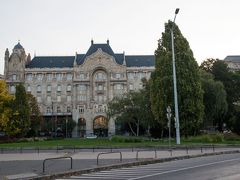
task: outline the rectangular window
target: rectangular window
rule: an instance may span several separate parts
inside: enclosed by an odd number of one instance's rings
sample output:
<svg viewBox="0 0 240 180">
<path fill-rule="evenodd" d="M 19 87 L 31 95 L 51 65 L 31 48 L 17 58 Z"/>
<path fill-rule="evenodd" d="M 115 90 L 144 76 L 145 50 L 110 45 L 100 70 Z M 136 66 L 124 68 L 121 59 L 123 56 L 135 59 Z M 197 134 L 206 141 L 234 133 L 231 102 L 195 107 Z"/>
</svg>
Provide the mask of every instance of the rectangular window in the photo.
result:
<svg viewBox="0 0 240 180">
<path fill-rule="evenodd" d="M 47 92 L 51 92 L 51 85 L 47 85 Z"/>
<path fill-rule="evenodd" d="M 116 77 L 118 80 L 121 76 L 121 74 L 120 73 L 116 73 Z"/>
<path fill-rule="evenodd" d="M 15 89 L 16 90 L 14 85 L 13 84 L 10 88 L 11 93 L 15 93 Z"/>
<path fill-rule="evenodd" d="M 17 75 L 15 74 L 12 75 L 12 80 L 17 80 Z"/>
<path fill-rule="evenodd" d="M 71 96 L 67 96 L 67 102 L 71 102 Z"/>
<path fill-rule="evenodd" d="M 32 74 L 27 74 L 27 80 L 30 81 L 32 80 Z"/>
<path fill-rule="evenodd" d="M 103 85 L 102 84 L 98 84 L 97 89 L 98 90 L 103 90 Z"/>
<path fill-rule="evenodd" d="M 134 90 L 134 88 L 133 84 L 130 84 L 129 87 L 130 90 Z"/>
<path fill-rule="evenodd" d="M 41 74 L 37 74 L 37 80 L 41 81 L 43 79 L 43 75 Z"/>
<path fill-rule="evenodd" d="M 86 101 L 86 95 L 80 95 L 79 97 L 79 101 Z"/>
<path fill-rule="evenodd" d="M 86 85 L 79 85 L 79 90 L 82 91 L 86 91 Z"/>
<path fill-rule="evenodd" d="M 37 88 L 37 92 L 41 92 L 42 88 L 41 90 L 41 85 L 38 85 Z"/>
<path fill-rule="evenodd" d="M 47 76 L 47 80 L 50 81 L 52 80 L 52 74 L 48 73 Z"/>
<path fill-rule="evenodd" d="M 57 91 L 60 92 L 61 92 L 61 85 L 57 85 Z"/>
<path fill-rule="evenodd" d="M 57 102 L 61 102 L 61 96 L 57 96 Z"/>
<path fill-rule="evenodd" d="M 27 92 L 31 92 L 31 86 L 29 84 L 27 87 Z"/>
<path fill-rule="evenodd" d="M 67 85 L 67 91 L 70 92 L 71 90 L 71 85 Z"/>
<path fill-rule="evenodd" d="M 62 74 L 58 73 L 57 72 L 56 77 L 57 81 L 61 81 L 62 79 Z"/>
<path fill-rule="evenodd" d="M 72 80 L 72 74 L 71 73 L 67 73 L 67 80 Z"/>
</svg>

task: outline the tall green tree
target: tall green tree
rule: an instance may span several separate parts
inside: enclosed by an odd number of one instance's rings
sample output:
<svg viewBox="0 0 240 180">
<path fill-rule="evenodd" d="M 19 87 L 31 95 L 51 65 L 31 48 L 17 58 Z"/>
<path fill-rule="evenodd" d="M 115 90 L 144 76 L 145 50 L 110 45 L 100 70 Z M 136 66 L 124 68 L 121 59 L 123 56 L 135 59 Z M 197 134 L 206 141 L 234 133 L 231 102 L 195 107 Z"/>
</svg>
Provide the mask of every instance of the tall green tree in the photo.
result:
<svg viewBox="0 0 240 180">
<path fill-rule="evenodd" d="M 24 136 L 29 131 L 30 123 L 30 109 L 26 92 L 24 87 L 23 84 L 20 84 L 16 86 L 16 89 L 15 98 L 12 105 L 12 108 L 14 112 L 14 116 L 12 118 L 12 124 L 16 125 L 19 129 L 18 133 L 16 134 L 19 136 Z"/>
<path fill-rule="evenodd" d="M 36 136 L 41 127 L 41 123 L 43 120 L 42 114 L 41 113 L 36 99 L 31 93 L 27 93 L 27 99 L 29 106 L 30 109 L 29 110 L 30 124 L 29 129 L 28 136 Z"/>
<path fill-rule="evenodd" d="M 178 93 L 179 117 L 180 123 L 180 127 L 185 136 L 192 134 L 196 134 L 198 131 L 202 122 L 203 112 L 204 108 L 203 103 L 203 92 L 201 88 L 201 84 L 198 65 L 195 59 L 194 59 L 192 50 L 190 48 L 188 41 L 184 37 L 180 31 L 177 25 L 175 23 L 174 28 L 174 34 L 176 62 L 177 87 Z M 155 117 L 161 125 L 166 125 L 167 118 L 166 117 L 166 110 L 167 106 L 171 106 L 174 111 L 173 87 L 172 66 L 172 58 L 171 37 L 170 30 L 173 26 L 173 22 L 169 21 L 169 22 L 165 24 L 165 30 L 162 34 L 161 38 L 158 42 L 158 47 L 156 51 L 155 50 L 156 64 L 155 62 L 156 70 L 152 76 L 151 85 L 151 95 L 152 109 Z"/>
<path fill-rule="evenodd" d="M 226 115 L 228 108 L 227 100 L 227 96 L 223 83 L 219 81 L 214 81 L 214 76 L 210 73 L 205 72 L 207 71 L 201 70 L 201 80 L 202 86 L 204 93 L 204 97 L 203 95 L 205 109 L 204 110 L 204 122 L 203 124 L 205 129 L 208 128 L 218 127 L 219 125 L 223 123 L 224 118 Z"/>
</svg>

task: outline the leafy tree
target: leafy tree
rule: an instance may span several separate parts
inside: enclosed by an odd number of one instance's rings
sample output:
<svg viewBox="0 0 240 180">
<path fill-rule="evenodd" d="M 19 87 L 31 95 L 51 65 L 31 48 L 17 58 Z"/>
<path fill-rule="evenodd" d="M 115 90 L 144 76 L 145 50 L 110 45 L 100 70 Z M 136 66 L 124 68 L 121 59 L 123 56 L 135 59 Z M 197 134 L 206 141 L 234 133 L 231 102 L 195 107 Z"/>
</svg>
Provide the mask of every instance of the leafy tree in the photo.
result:
<svg viewBox="0 0 240 180">
<path fill-rule="evenodd" d="M 12 111 L 11 107 L 11 103 L 13 100 L 13 96 L 11 96 L 8 92 L 8 90 L 5 81 L 1 80 L 0 81 L 0 131 L 4 131 L 8 136 L 10 132 L 8 131 L 9 129 L 8 125 L 9 126 L 11 119 Z"/>
<path fill-rule="evenodd" d="M 183 36 L 180 31 L 177 25 L 174 25 L 175 44 L 176 66 L 177 84 L 178 96 L 179 114 L 180 126 L 186 136 L 190 134 L 196 134 L 198 131 L 202 122 L 203 112 L 204 108 L 203 103 L 203 92 L 201 86 L 199 71 L 198 65 L 194 58 L 188 42 Z M 162 33 L 162 37 L 159 41 L 157 50 L 155 51 L 156 67 L 154 74 L 152 75 L 151 86 L 151 95 L 152 109 L 155 117 L 161 125 L 166 126 L 167 119 L 166 116 L 166 110 L 167 106 L 174 107 L 173 91 L 172 70 L 172 57 L 171 38 L 170 29 L 173 25 L 173 22 L 169 21 L 169 22 L 165 24 L 165 32 Z"/>
<path fill-rule="evenodd" d="M 28 132 L 30 125 L 30 109 L 25 88 L 22 84 L 20 84 L 16 86 L 16 89 L 15 98 L 12 104 L 13 114 L 14 114 L 11 121 L 11 125 L 14 127 L 18 127 L 18 130 L 15 132 L 13 133 L 19 136 L 23 136 Z"/>
<path fill-rule="evenodd" d="M 227 98 L 228 110 L 226 114 L 226 116 L 221 116 L 220 118 L 218 127 L 221 132 L 224 124 L 227 124 L 228 128 L 235 131 L 235 132 L 240 133 L 240 129 L 239 126 L 240 122 L 239 117 L 239 112 L 240 92 L 239 90 L 240 86 L 240 73 L 238 72 L 231 72 L 228 68 L 227 64 L 223 61 L 216 59 L 213 62 L 212 67 L 210 73 L 213 74 L 215 80 L 220 81 L 222 82 L 225 88 L 227 94 Z"/>
<path fill-rule="evenodd" d="M 28 133 L 28 136 L 36 136 L 38 131 L 39 131 L 41 125 L 40 125 L 43 120 L 38 104 L 35 97 L 30 93 L 27 94 L 27 100 L 29 105 L 30 111 L 29 110 L 30 115 L 29 113 L 30 121 L 30 129 Z"/>
<path fill-rule="evenodd" d="M 119 96 L 114 97 L 112 101 L 108 103 L 108 110 L 107 112 L 108 118 L 115 118 L 116 122 L 126 123 L 134 136 L 139 136 L 140 127 L 144 127 L 145 129 L 149 130 L 153 117 L 152 112 L 151 114 L 149 92 L 147 94 L 147 89 L 149 89 L 149 86 L 148 86 L 146 81 L 144 82 L 145 88 L 139 91 L 135 92 L 130 92 L 121 97 Z"/>
<path fill-rule="evenodd" d="M 201 73 L 201 77 L 202 87 L 204 91 L 204 103 L 205 109 L 204 120 L 204 128 L 216 127 L 216 126 L 221 124 L 223 123 L 223 119 L 225 116 L 227 112 L 228 108 L 227 99 L 226 101 L 227 96 L 223 83 L 219 81 L 215 81 L 213 75 L 202 70 Z"/>
<path fill-rule="evenodd" d="M 200 68 L 201 69 L 209 73 L 212 73 L 213 64 L 217 61 L 218 61 L 218 59 L 210 58 L 208 59 L 207 59 L 201 63 Z"/>
</svg>

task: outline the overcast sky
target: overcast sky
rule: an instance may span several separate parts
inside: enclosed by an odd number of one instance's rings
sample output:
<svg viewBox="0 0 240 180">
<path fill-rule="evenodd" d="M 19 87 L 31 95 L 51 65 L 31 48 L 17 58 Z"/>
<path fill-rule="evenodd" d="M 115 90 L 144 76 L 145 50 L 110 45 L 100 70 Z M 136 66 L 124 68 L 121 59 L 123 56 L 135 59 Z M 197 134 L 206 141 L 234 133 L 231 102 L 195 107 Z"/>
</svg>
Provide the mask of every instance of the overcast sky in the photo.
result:
<svg viewBox="0 0 240 180">
<path fill-rule="evenodd" d="M 86 53 L 90 45 L 91 39 L 96 43 L 105 43 L 108 38 L 110 40 L 110 44 L 114 52 L 119 53 L 125 51 L 126 55 L 145 54 L 153 54 L 157 46 L 157 40 L 161 38 L 161 34 L 164 30 L 164 23 L 171 19 L 173 20 L 175 8 L 181 8 L 177 17 L 176 22 L 183 34 L 188 40 L 195 57 L 199 64 L 206 58 L 218 58 L 223 59 L 228 55 L 240 55 L 240 13 L 239 9 L 240 5 L 240 0 L 134 0 L 0 0 L 0 74 L 3 74 L 4 60 L 4 53 L 6 48 L 9 48 L 11 53 L 14 46 L 19 40 L 25 49 L 26 53 L 31 53 L 32 57 L 35 50 L 37 55 L 74 55 L 76 51 L 79 53 Z"/>
</svg>

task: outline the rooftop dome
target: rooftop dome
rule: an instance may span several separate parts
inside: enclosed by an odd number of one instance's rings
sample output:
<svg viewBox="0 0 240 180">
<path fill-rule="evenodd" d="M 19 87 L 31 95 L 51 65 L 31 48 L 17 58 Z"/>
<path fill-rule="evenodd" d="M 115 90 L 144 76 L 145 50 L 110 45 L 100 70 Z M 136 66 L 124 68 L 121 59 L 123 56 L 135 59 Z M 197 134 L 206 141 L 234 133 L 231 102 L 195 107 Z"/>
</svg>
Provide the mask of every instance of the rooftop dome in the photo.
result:
<svg viewBox="0 0 240 180">
<path fill-rule="evenodd" d="M 14 49 L 23 49 L 23 47 L 20 43 L 19 41 L 18 44 L 14 46 Z"/>
</svg>

